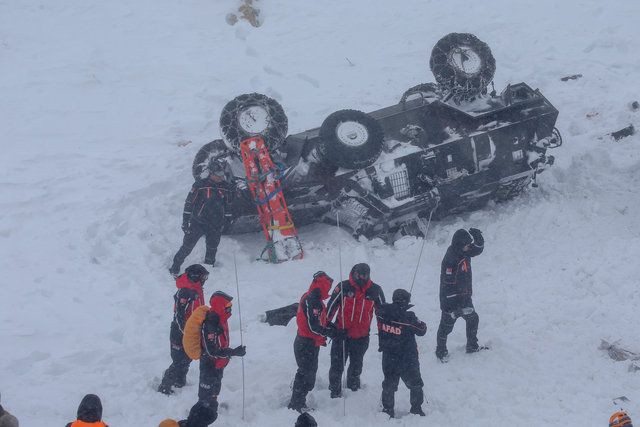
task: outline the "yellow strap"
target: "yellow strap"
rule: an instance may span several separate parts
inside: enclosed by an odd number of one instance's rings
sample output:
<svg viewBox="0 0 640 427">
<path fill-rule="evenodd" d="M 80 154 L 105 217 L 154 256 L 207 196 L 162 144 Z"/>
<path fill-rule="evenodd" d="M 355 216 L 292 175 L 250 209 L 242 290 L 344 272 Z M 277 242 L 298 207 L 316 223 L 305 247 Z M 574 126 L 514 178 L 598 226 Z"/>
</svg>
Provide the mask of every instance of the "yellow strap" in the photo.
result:
<svg viewBox="0 0 640 427">
<path fill-rule="evenodd" d="M 292 224 L 289 224 L 280 226 L 271 225 L 273 226 L 267 226 L 268 230 L 282 230 L 294 228 L 294 225 Z"/>
</svg>

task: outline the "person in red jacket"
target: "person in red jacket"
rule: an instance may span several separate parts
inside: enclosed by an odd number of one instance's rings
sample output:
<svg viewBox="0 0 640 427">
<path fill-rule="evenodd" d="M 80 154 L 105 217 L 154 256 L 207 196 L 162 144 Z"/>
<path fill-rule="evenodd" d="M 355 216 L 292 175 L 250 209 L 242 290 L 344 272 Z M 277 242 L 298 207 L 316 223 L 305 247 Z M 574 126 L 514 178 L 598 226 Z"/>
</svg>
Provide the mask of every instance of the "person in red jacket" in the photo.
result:
<svg viewBox="0 0 640 427">
<path fill-rule="evenodd" d="M 343 281 L 335 287 L 327 306 L 329 320 L 336 318 L 337 327 L 339 331 L 331 346 L 331 362 L 329 374 L 329 388 L 333 399 L 341 396 L 341 377 L 348 358 L 349 366 L 347 372 L 347 387 L 353 391 L 359 390 L 364 355 L 369 345 L 370 324 L 374 316 L 374 308 L 376 312 L 386 301 L 381 287 L 371 281 L 369 264 L 361 263 L 353 266 L 348 280 Z"/>
<path fill-rule="evenodd" d="M 198 263 L 187 267 L 186 271 L 176 279 L 176 285 L 178 289 L 174 296 L 174 314 L 170 331 L 171 364 L 164 374 L 158 391 L 168 395 L 173 394 L 172 387 L 182 388 L 186 383 L 186 378 L 191 360 L 184 350 L 182 341 L 186 322 L 196 308 L 204 304 L 203 286 L 208 277 L 208 271 Z"/>
<path fill-rule="evenodd" d="M 232 305 L 232 297 L 221 291 L 216 291 L 210 299 L 210 308 L 202 325 L 201 334 L 201 343 L 202 353 L 200 359 L 200 372 L 198 396 L 198 402 L 191 410 L 197 410 L 204 425 L 208 425 L 214 422 L 217 418 L 218 403 L 217 398 L 221 389 L 221 383 L 224 369 L 233 355 L 243 357 L 246 353 L 246 347 L 242 345 L 234 348 L 229 348 L 230 341 L 228 321 L 231 315 Z"/>
<path fill-rule="evenodd" d="M 314 388 L 318 364 L 319 347 L 326 345 L 326 337 L 335 337 L 336 331 L 335 326 L 327 321 L 326 307 L 323 301 L 329 298 L 329 293 L 333 280 L 323 270 L 314 274 L 313 279 L 308 291 L 301 297 L 296 316 L 298 331 L 294 343 L 294 351 L 296 362 L 298 366 L 293 385 L 292 396 L 288 408 L 302 412 L 306 406 L 306 395 Z"/>
</svg>

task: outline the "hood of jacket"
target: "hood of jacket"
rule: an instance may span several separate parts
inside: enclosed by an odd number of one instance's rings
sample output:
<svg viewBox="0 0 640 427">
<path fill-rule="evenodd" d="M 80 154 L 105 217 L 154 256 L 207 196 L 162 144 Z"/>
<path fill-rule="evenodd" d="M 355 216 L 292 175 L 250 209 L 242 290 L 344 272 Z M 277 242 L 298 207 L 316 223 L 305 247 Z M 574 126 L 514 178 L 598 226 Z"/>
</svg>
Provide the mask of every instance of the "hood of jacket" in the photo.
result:
<svg viewBox="0 0 640 427">
<path fill-rule="evenodd" d="M 458 229 L 454 234 L 452 238 L 451 245 L 456 254 L 460 255 L 463 254 L 463 248 L 467 245 L 473 243 L 473 238 L 467 230 L 463 229 Z"/>
<path fill-rule="evenodd" d="M 313 279 L 310 285 L 309 289 L 309 293 L 315 292 L 313 291 L 317 289 L 319 292 L 322 300 L 329 298 L 329 293 L 332 285 L 332 281 L 329 277 L 325 275 L 321 275 Z"/>
<path fill-rule="evenodd" d="M 226 309 L 228 304 L 232 301 L 233 298 L 221 292 L 215 292 L 210 299 L 210 312 L 217 314 L 222 322 L 226 322 L 231 316 L 231 312 Z"/>
<path fill-rule="evenodd" d="M 181 275 L 176 279 L 176 287 L 180 289 L 181 288 L 191 289 L 197 291 L 201 291 L 202 289 L 202 284 L 199 282 L 192 282 L 188 277 L 186 273 L 185 273 Z"/>
<path fill-rule="evenodd" d="M 77 414 L 77 418 L 79 421 L 90 422 L 96 422 L 101 421 L 102 415 L 102 405 L 99 397 L 93 394 L 87 394 L 82 400 L 78 408 Z"/>
</svg>

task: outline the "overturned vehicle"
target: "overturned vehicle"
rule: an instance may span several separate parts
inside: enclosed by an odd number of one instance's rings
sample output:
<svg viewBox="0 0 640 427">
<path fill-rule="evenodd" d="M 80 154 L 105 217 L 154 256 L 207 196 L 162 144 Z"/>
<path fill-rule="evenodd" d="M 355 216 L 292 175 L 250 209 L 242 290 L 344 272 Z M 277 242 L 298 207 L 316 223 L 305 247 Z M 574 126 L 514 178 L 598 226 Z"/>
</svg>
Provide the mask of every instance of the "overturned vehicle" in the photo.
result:
<svg viewBox="0 0 640 427">
<path fill-rule="evenodd" d="M 239 143 L 255 135 L 264 138 L 274 162 L 279 165 L 278 175 L 287 204 L 296 226 L 316 222 L 337 223 L 348 228 L 354 236 L 381 237 L 390 242 L 399 234 L 424 235 L 426 220 L 481 207 L 489 200 L 506 201 L 516 196 L 535 183 L 536 176 L 554 161 L 546 150 L 562 145 L 560 134 L 555 127 L 558 111 L 540 92 L 523 83 L 509 85 L 500 94 L 490 88 L 495 70 L 495 61 L 488 46 L 471 34 L 452 33 L 439 40 L 432 51 L 430 66 L 436 81 L 412 87 L 401 96 L 398 104 L 367 113 L 354 110 L 340 110 L 329 115 L 320 127 L 289 135 L 287 118 L 281 106 L 273 99 L 257 93 L 240 95 L 225 106 L 219 123 L 225 140 L 217 140 L 203 146 L 196 156 L 193 167 L 194 178 L 202 176 L 212 164 L 222 162 L 237 179 L 244 179 L 244 169 L 239 154 Z M 235 233 L 258 231 L 260 227 L 255 205 L 247 190 L 246 197 L 237 200 L 234 220 L 226 232 Z"/>
</svg>

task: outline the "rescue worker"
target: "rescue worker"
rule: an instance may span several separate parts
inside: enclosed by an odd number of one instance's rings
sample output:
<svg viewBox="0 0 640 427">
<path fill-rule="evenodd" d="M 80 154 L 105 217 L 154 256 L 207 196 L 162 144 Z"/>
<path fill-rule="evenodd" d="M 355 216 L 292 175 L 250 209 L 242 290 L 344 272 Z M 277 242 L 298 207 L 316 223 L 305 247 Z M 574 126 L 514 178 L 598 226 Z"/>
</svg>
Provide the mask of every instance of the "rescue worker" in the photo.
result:
<svg viewBox="0 0 640 427">
<path fill-rule="evenodd" d="M 203 235 L 205 236 L 206 250 L 204 264 L 214 265 L 222 231 L 227 221 L 232 217 L 231 204 L 235 196 L 236 188 L 231 182 L 228 166 L 224 160 L 213 159 L 210 163 L 208 168 L 210 172 L 207 178 L 196 180 L 185 201 L 184 207 L 182 228 L 184 235 L 182 246 L 175 255 L 169 271 L 174 276 L 179 274 L 181 265 Z"/>
<path fill-rule="evenodd" d="M 11 414 L 7 411 L 0 404 L 0 427 L 19 427 L 19 423 L 16 417 Z"/>
<path fill-rule="evenodd" d="M 329 298 L 329 293 L 334 280 L 322 271 L 315 273 L 308 291 L 301 297 L 296 316 L 298 331 L 294 343 L 294 351 L 296 362 L 298 367 L 293 384 L 292 396 L 287 408 L 299 411 L 303 411 L 306 407 L 306 395 L 314 388 L 318 366 L 319 346 L 326 346 L 326 337 L 335 337 L 336 333 L 335 325 L 327 322 L 326 306 L 323 301 Z"/>
<path fill-rule="evenodd" d="M 83 397 L 77 411 L 77 420 L 67 424 L 66 427 L 108 427 L 107 424 L 102 421 L 102 405 L 99 397 L 93 394 L 88 394 Z"/>
<path fill-rule="evenodd" d="M 234 348 L 229 348 L 230 340 L 228 322 L 232 312 L 232 297 L 221 291 L 216 291 L 210 299 L 210 307 L 202 324 L 200 336 L 201 340 L 200 374 L 198 396 L 198 402 L 190 411 L 199 413 L 199 419 L 206 425 L 213 423 L 217 419 L 218 397 L 221 388 L 221 383 L 224 369 L 233 355 L 243 357 L 246 353 L 246 347 L 242 345 Z"/>
<path fill-rule="evenodd" d="M 472 271 L 470 258 L 482 254 L 484 247 L 484 239 L 481 231 L 475 228 L 470 228 L 469 230 L 459 229 L 453 235 L 451 244 L 447 250 L 441 265 L 440 284 L 440 297 L 441 319 L 437 334 L 436 358 L 446 363 L 448 356 L 448 351 L 446 345 L 448 334 L 452 331 L 457 318 L 462 317 L 466 323 L 466 353 L 476 352 L 481 349 L 478 344 L 477 334 L 479 319 L 472 302 Z"/>
<path fill-rule="evenodd" d="M 417 346 L 415 336 L 424 336 L 427 330 L 426 324 L 418 319 L 414 313 L 408 310 L 414 306 L 410 304 L 411 294 L 403 289 L 398 289 L 393 293 L 392 304 L 385 304 L 377 311 L 379 339 L 379 349 L 382 353 L 382 367 L 384 378 L 382 385 L 382 398 L 383 412 L 394 418 L 394 396 L 401 378 L 410 391 L 410 413 L 425 416 L 421 406 L 424 400 L 423 391 L 423 381 L 421 377 Z"/>
<path fill-rule="evenodd" d="M 364 355 L 369 345 L 370 324 L 374 313 L 385 301 L 384 294 L 380 286 L 370 280 L 370 267 L 365 263 L 360 263 L 353 266 L 348 279 L 338 284 L 334 289 L 327 306 L 329 321 L 335 320 L 338 329 L 338 333 L 331 346 L 331 361 L 329 375 L 329 387 L 332 399 L 341 397 L 341 377 L 348 359 L 349 363 L 346 382 L 347 387 L 353 391 L 357 391 L 360 387 L 360 376 L 362 371 Z"/>
<path fill-rule="evenodd" d="M 631 419 L 626 411 L 616 411 L 610 418 L 609 423 L 609 427 L 633 427 Z"/>
<path fill-rule="evenodd" d="M 186 268 L 185 273 L 179 276 L 176 280 L 177 291 L 174 295 L 174 314 L 170 330 L 170 349 L 172 362 L 169 368 L 165 371 L 158 391 L 168 395 L 173 394 L 172 387 L 182 388 L 186 383 L 186 378 L 191 360 L 184 350 L 182 341 L 186 322 L 196 308 L 204 304 L 203 286 L 208 277 L 209 273 L 201 264 L 195 264 Z"/>
</svg>

